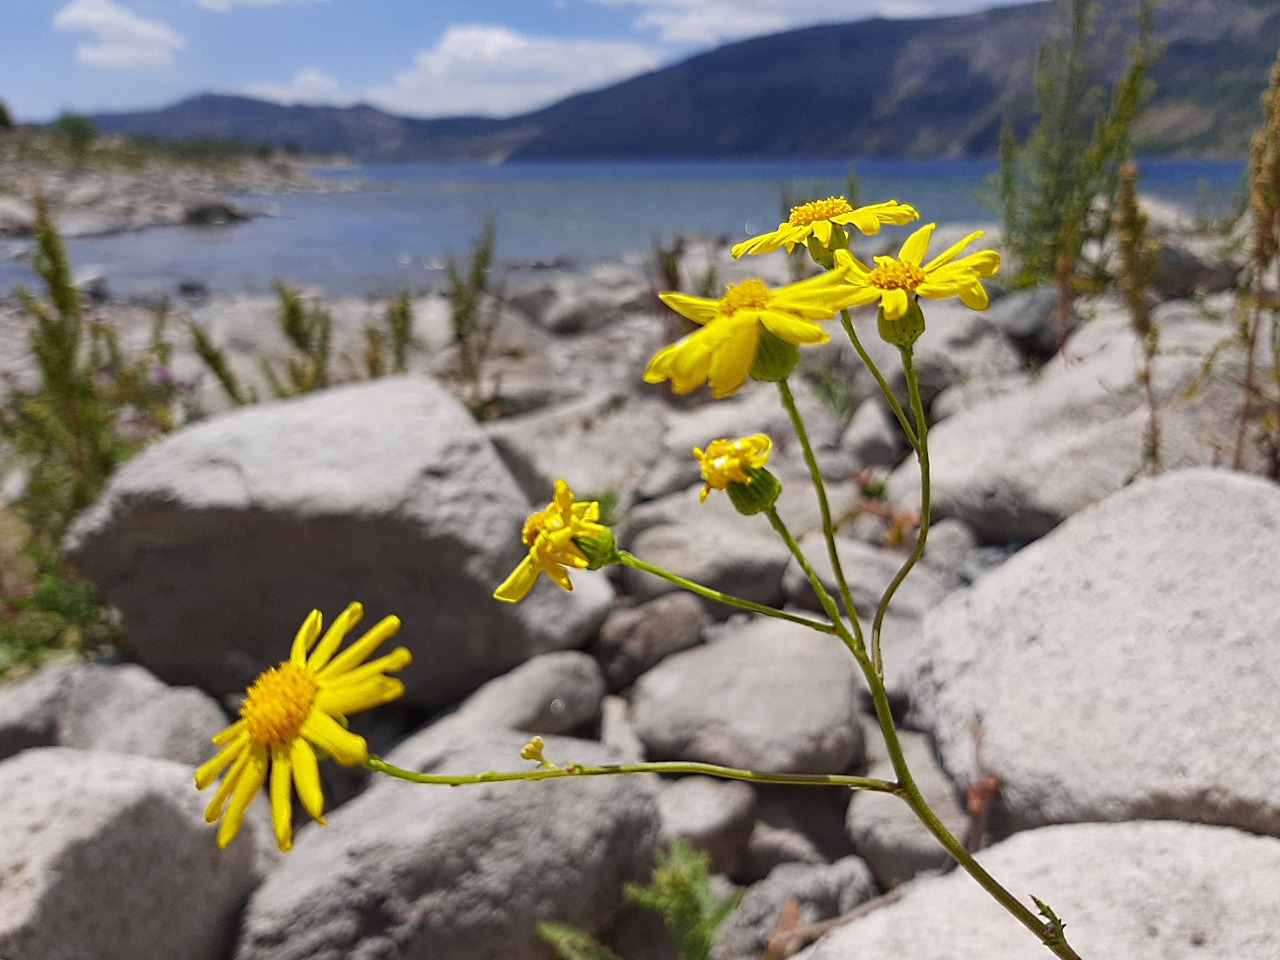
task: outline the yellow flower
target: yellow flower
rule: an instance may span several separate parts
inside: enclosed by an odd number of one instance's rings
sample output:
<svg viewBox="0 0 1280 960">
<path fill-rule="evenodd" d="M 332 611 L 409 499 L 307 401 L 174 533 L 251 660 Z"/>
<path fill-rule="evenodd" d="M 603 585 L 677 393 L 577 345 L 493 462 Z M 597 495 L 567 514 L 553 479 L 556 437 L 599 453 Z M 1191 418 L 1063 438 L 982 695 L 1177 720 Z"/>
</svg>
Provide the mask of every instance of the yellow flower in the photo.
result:
<svg viewBox="0 0 1280 960">
<path fill-rule="evenodd" d="M 694 447 L 693 453 L 700 463 L 705 486 L 700 493 L 700 501 L 704 503 L 712 489 L 724 491 L 730 483 L 750 484 L 754 481 L 747 470 L 758 470 L 765 465 L 771 452 L 772 440 L 765 434 L 756 434 L 735 440 L 719 439 L 710 442 L 705 452 L 700 448 Z"/>
<path fill-rule="evenodd" d="M 875 268 L 870 268 L 846 251 L 835 251 L 836 264 L 847 271 L 847 282 L 854 286 L 856 294 L 850 305 L 867 305 L 879 300 L 885 320 L 894 321 L 905 315 L 911 302 L 917 297 L 940 299 L 958 296 L 965 305 L 977 310 L 985 309 L 989 301 L 980 280 L 994 276 L 1000 265 L 1000 255 L 994 250 L 982 250 L 956 260 L 957 256 L 968 244 L 984 235 L 983 230 L 972 233 L 926 264 L 923 262 L 935 224 L 928 224 L 913 233 L 904 243 L 897 258 L 875 257 Z"/>
<path fill-rule="evenodd" d="M 789 254 L 797 244 L 805 243 L 813 236 L 824 247 L 829 247 L 835 226 L 853 225 L 864 234 L 873 235 L 879 233 L 882 224 L 903 224 L 916 219 L 920 216 L 912 206 L 900 204 L 895 200 L 853 209 L 844 196 L 833 196 L 825 199 L 812 201 L 792 208 L 787 222 L 781 223 L 775 231 L 757 236 L 734 246 L 731 252 L 734 259 L 746 254 L 763 254 L 784 247 Z"/>
<path fill-rule="evenodd" d="M 721 299 L 708 299 L 676 293 L 661 293 L 661 300 L 679 314 L 704 326 L 685 338 L 660 350 L 652 359 L 644 375 L 645 382 L 654 383 L 670 380 L 676 393 L 689 393 L 708 381 L 717 399 L 731 394 L 746 380 L 756 360 L 762 332 L 766 332 L 791 345 L 826 343 L 830 336 L 815 321 L 828 319 L 852 302 L 854 293 L 843 280 L 843 269 L 771 290 L 762 280 L 752 278 L 728 287 Z"/>
<path fill-rule="evenodd" d="M 223 749 L 195 772 L 196 787 L 203 790 L 228 770 L 204 815 L 210 824 L 221 819 L 217 841 L 224 849 L 238 832 L 249 804 L 268 780 L 274 832 L 282 852 L 292 848 L 292 785 L 310 817 L 322 824 L 324 800 L 320 785 L 316 747 L 345 765 L 360 765 L 369 757 L 366 741 L 345 728 L 345 716 L 387 703 L 404 693 L 403 682 L 384 675 L 408 666 L 412 656 L 404 646 L 366 664 L 367 657 L 401 627 L 399 618 L 388 616 L 339 654 L 338 647 L 363 615 L 362 605 L 353 602 L 335 621 L 316 645 L 322 624 L 321 612 L 313 610 L 302 624 L 293 643 L 290 659 L 261 674 L 248 690 L 240 712 L 240 719 L 213 737 L 212 742 Z"/>
<path fill-rule="evenodd" d="M 554 498 L 544 509 L 531 515 L 523 526 L 522 539 L 530 552 L 494 594 L 495 599 L 514 603 L 524 598 L 535 583 L 539 573 L 544 573 L 555 583 L 570 592 L 573 588 L 567 568 L 586 569 L 592 564 L 574 540 L 582 538 L 608 538 L 613 535 L 609 528 L 599 523 L 601 505 L 596 501 L 575 503 L 573 493 L 564 479 L 557 479 Z"/>
</svg>

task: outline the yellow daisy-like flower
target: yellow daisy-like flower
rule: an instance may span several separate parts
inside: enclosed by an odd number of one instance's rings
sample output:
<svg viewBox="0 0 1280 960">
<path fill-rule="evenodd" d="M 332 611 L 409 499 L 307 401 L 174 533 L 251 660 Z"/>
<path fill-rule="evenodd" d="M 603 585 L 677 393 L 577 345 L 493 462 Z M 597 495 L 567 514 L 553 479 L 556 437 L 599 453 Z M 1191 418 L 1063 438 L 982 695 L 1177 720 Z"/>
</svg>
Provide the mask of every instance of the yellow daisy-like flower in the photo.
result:
<svg viewBox="0 0 1280 960">
<path fill-rule="evenodd" d="M 868 267 L 846 251 L 835 251 L 837 266 L 845 268 L 847 281 L 857 291 L 850 305 L 867 305 L 879 301 L 885 320 L 894 321 L 905 315 L 912 300 L 917 297 L 936 299 L 959 297 L 965 305 L 977 310 L 985 309 L 990 301 L 980 280 L 994 276 L 1000 265 L 1001 257 L 995 250 L 984 250 L 956 259 L 968 244 L 984 235 L 983 230 L 972 233 L 927 263 L 923 261 L 936 224 L 928 224 L 915 231 L 904 243 L 897 258 L 875 257 L 875 268 Z"/>
<path fill-rule="evenodd" d="M 703 327 L 657 353 L 648 365 L 643 379 L 650 384 L 670 380 L 676 393 L 688 393 L 709 382 L 717 399 L 727 396 L 744 383 L 754 364 L 763 331 L 793 345 L 825 343 L 830 337 L 816 321 L 830 319 L 836 312 L 850 305 L 856 295 L 844 281 L 843 269 L 771 290 L 762 280 L 752 278 L 730 286 L 719 300 L 674 293 L 661 293 L 661 300 L 678 313 Z"/>
<path fill-rule="evenodd" d="M 712 489 L 724 491 L 730 483 L 752 484 L 752 479 L 747 469 L 757 470 L 765 465 L 771 452 L 772 444 L 771 438 L 763 434 L 756 434 L 734 440 L 720 439 L 711 441 L 705 451 L 698 447 L 693 448 L 693 453 L 699 462 L 705 485 L 700 494 L 700 501 L 704 503 Z"/>
<path fill-rule="evenodd" d="M 323 825 L 324 800 L 320 784 L 316 747 L 346 766 L 363 764 L 369 755 L 365 740 L 345 728 L 345 716 L 387 703 L 404 693 L 404 683 L 384 674 L 406 668 L 413 658 L 403 646 L 373 661 L 365 662 L 375 649 L 398 631 L 399 618 L 389 615 L 339 654 L 338 647 L 363 615 L 362 605 L 353 602 L 318 640 L 323 622 L 320 611 L 312 610 L 299 629 L 288 660 L 261 674 L 248 690 L 240 712 L 240 719 L 213 737 L 212 742 L 223 749 L 194 773 L 197 789 L 204 789 L 227 771 L 205 814 L 210 824 L 220 820 L 218 846 L 225 848 L 238 832 L 249 804 L 268 780 L 274 832 L 282 852 L 292 848 L 292 786 L 310 817 Z"/>
<path fill-rule="evenodd" d="M 558 479 L 555 484 L 554 498 L 545 508 L 530 515 L 523 527 L 522 540 L 530 548 L 529 553 L 508 578 L 493 594 L 496 599 L 506 602 L 517 602 L 525 597 L 536 581 L 540 572 L 567 591 L 573 591 L 568 568 L 585 569 L 591 565 L 588 557 L 574 541 L 583 538 L 605 538 L 613 536 L 609 528 L 599 523 L 600 506 L 598 501 L 575 503 L 573 493 L 564 479 Z"/>
<path fill-rule="evenodd" d="M 912 207 L 893 200 L 853 209 L 844 196 L 832 196 L 825 199 L 812 201 L 792 208 L 788 220 L 780 224 L 776 230 L 752 238 L 734 246 L 731 252 L 734 259 L 746 254 L 764 254 L 784 246 L 789 254 L 797 244 L 805 243 L 813 236 L 824 248 L 830 245 L 835 225 L 842 226 L 852 225 L 865 235 L 878 234 L 882 224 L 904 224 L 918 218 L 918 212 Z"/>
</svg>

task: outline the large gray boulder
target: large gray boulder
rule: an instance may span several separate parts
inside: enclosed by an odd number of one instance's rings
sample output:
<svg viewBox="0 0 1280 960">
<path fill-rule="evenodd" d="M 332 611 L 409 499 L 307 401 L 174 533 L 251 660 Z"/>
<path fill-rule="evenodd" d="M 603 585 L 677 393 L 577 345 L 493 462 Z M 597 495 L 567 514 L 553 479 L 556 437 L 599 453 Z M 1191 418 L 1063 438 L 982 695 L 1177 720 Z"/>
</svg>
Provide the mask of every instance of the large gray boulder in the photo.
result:
<svg viewBox="0 0 1280 960">
<path fill-rule="evenodd" d="M 548 960 L 555 955 L 537 936 L 536 923 L 552 919 L 599 933 L 622 907 L 624 883 L 639 880 L 646 874 L 659 821 L 652 788 L 645 777 L 619 776 L 558 780 L 551 783 L 501 783 L 453 788 L 380 780 L 361 796 L 329 815 L 327 828 L 310 825 L 299 831 L 297 845 L 282 866 L 258 889 L 246 909 L 237 960 L 336 960 L 349 957 L 394 956 L 403 960 Z M 430 735 L 404 742 L 388 759 L 411 769 L 441 773 L 470 773 L 531 768 L 519 755 L 524 738 L 510 732 L 447 740 Z M 587 741 L 547 738 L 547 757 L 589 763 L 617 762 L 618 757 Z"/>
<path fill-rule="evenodd" d="M 216 701 L 198 689 L 169 687 L 140 666 L 131 664 L 53 663 L 22 682 L 0 687 L 0 760 L 31 747 L 55 746 L 107 750 L 197 765 L 209 757 L 208 739 L 228 724 L 227 717 Z"/>
<path fill-rule="evenodd" d="M 490 596 L 525 554 L 519 531 L 531 507 L 466 410 L 428 377 L 403 377 L 341 387 L 300 398 L 236 411 L 177 432 L 119 470 L 102 499 L 78 520 L 66 544 L 70 561 L 121 609 L 137 659 L 169 683 L 197 684 L 218 694 L 242 689 L 258 672 L 287 656 L 289 642 L 308 610 L 320 606 L 331 620 L 350 599 L 363 601 L 371 620 L 395 612 L 406 624 L 398 639 L 418 654 L 404 673 L 408 700 L 429 708 L 445 705 L 536 653 L 579 645 L 599 626 L 612 600 L 602 575 L 577 574 L 572 595 L 542 582 L 521 605 L 503 605 Z"/>
<path fill-rule="evenodd" d="M 245 822 L 245 835 L 222 852 L 202 814 L 207 799 L 194 790 L 189 767 L 172 762 L 106 752 L 35 748 L 0 764 L 0 794 L 4 799 L 4 815 L 0 820 L 0 954 L 8 960 L 81 960 L 88 956 L 105 960 L 220 960 L 227 955 L 240 905 L 258 880 L 252 859 L 256 835 L 253 822 Z"/>
<path fill-rule="evenodd" d="M 1000 783 L 1004 831 L 1052 822 L 1146 818 L 1197 821 L 1280 835 L 1280 716 L 1274 706 L 1280 668 L 1275 652 L 1280 620 L 1280 488 L 1270 481 L 1201 467 L 1139 482 L 1079 515 L 932 611 L 924 620 L 924 643 L 910 686 L 915 722 L 933 733 L 943 765 L 961 786 L 993 773 Z"/>
<path fill-rule="evenodd" d="M 652 759 L 693 760 L 777 772 L 840 773 L 862 757 L 863 739 L 857 716 L 857 680 L 853 658 L 837 639 L 801 626 L 763 616 L 732 624 L 704 645 L 673 655 L 639 678 L 632 692 L 634 726 Z"/>
<path fill-rule="evenodd" d="M 1082 957 L 1134 960 L 1199 960 L 1210 957 L 1238 960 L 1270 960 L 1275 956 L 1274 917 L 1276 890 L 1270 879 L 1280 874 L 1280 841 L 1219 827 L 1161 822 L 1048 826 L 1013 837 L 977 855 L 982 864 L 1025 904 L 1030 894 L 1042 899 L 1062 918 L 1071 944 Z M 906 886 L 903 898 L 829 933 L 796 960 L 860 960 L 870 956 L 912 960 L 952 960 L 957 957 L 980 957 L 984 960 L 1030 960 L 1051 955 L 1030 932 L 1006 912 L 964 872 L 959 871 Z"/>
<path fill-rule="evenodd" d="M 1030 540 L 1040 536 L 1077 511 L 1115 492 L 1148 470 L 1144 455 L 1148 416 L 1144 393 L 1136 381 L 1136 358 L 1141 354 L 1123 307 L 1104 298 L 1092 304 L 1096 317 L 1080 327 L 1030 384 L 956 412 L 930 432 L 934 518 L 955 517 L 968 522 L 985 542 L 999 543 Z M 1201 374 L 1206 357 L 1231 337 L 1228 328 L 1202 318 L 1168 325 L 1162 332 L 1161 351 L 1154 364 L 1153 384 L 1159 408 L 1161 460 L 1166 469 L 1217 463 L 1228 457 L 1240 407 L 1240 352 L 1231 347 L 1218 351 L 1211 373 L 1189 400 L 1182 396 Z M 904 463 L 889 479 L 889 495 L 894 507 L 902 511 L 918 509 L 919 481 L 913 458 Z"/>
</svg>

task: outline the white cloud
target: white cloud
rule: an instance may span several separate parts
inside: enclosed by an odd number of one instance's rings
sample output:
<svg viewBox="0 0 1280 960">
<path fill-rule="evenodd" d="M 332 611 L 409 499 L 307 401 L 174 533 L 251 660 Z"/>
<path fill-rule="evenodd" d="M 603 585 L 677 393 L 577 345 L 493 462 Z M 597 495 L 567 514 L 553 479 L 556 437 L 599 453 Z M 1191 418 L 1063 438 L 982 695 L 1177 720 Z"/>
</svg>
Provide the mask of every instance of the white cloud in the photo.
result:
<svg viewBox="0 0 1280 960">
<path fill-rule="evenodd" d="M 661 41 L 669 43 L 707 45 L 822 23 L 846 22 L 880 16 L 895 18 L 947 16 L 1021 2 L 1026 0 L 591 0 L 596 3 L 614 6 L 636 6 L 644 9 L 635 22 L 636 28 L 657 30 Z"/>
<path fill-rule="evenodd" d="M 573 93 L 591 89 L 654 69 L 663 62 L 660 51 L 634 42 L 571 39 L 522 35 L 499 25 L 457 25 L 449 27 L 436 46 L 418 54 L 412 68 L 397 75 L 393 84 L 369 90 L 366 100 L 391 112 L 425 117 L 476 114 L 503 117 L 539 107 Z"/>
<path fill-rule="evenodd" d="M 197 5 L 216 12 L 225 13 L 237 6 L 272 6 L 287 2 L 295 4 L 299 3 L 316 2 L 318 0 L 196 0 Z"/>
<path fill-rule="evenodd" d="M 174 53 L 186 47 L 186 39 L 164 23 L 143 18 L 111 0 L 74 0 L 55 14 L 52 24 L 56 29 L 91 34 L 94 40 L 77 45 L 75 56 L 78 61 L 95 67 L 123 70 L 169 66 L 173 61 Z"/>
<path fill-rule="evenodd" d="M 352 98 L 343 95 L 336 80 L 321 70 L 314 68 L 308 68 L 297 72 L 288 84 L 252 83 L 240 88 L 239 92 L 250 97 L 286 104 L 317 104 L 332 105 L 350 102 Z"/>
</svg>

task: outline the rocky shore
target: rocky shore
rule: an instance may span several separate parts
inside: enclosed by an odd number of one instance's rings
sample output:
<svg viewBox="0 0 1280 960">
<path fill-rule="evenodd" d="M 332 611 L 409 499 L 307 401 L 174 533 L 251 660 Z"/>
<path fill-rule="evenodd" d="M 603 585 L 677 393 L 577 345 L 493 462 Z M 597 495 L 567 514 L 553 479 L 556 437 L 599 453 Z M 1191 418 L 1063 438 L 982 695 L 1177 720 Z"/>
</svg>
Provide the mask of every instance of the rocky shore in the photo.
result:
<svg viewBox="0 0 1280 960">
<path fill-rule="evenodd" d="M 175 224 L 218 225 L 260 214 L 261 210 L 229 202 L 228 194 L 268 194 L 350 188 L 308 176 L 299 162 L 288 158 L 266 158 L 245 154 L 216 161 L 184 162 L 160 154 L 126 153 L 124 141 L 104 137 L 101 146 L 81 161 L 47 137 L 15 132 L 0 137 L 0 240 L 29 238 L 35 220 L 35 197 L 47 197 L 64 237 L 111 234 Z M 16 256 L 26 249 L 21 243 L 13 243 L 9 252 Z"/>
<path fill-rule="evenodd" d="M 316 605 L 331 619 L 351 600 L 405 620 L 399 639 L 414 652 L 404 699 L 352 723 L 389 762 L 430 773 L 521 769 L 520 745 L 537 733 L 554 763 L 696 760 L 780 771 L 891 774 L 861 680 L 842 647 L 827 636 L 697 599 L 632 569 L 575 574 L 572 594 L 542 583 L 517 607 L 489 597 L 522 556 L 520 525 L 563 476 L 580 495 L 610 496 L 624 549 L 703 584 L 764 604 L 813 611 L 808 581 L 760 517 L 740 518 L 720 494 L 701 504 L 693 445 L 763 431 L 773 436 L 782 515 L 816 561 L 820 523 L 798 441 L 769 384 L 721 400 L 677 399 L 639 379 L 648 356 L 679 333 L 640 269 L 612 263 L 592 272 L 544 277 L 508 297 L 481 386 L 502 399 L 500 419 L 478 423 L 467 410 L 444 298 L 418 298 L 413 372 L 228 412 L 211 377 L 181 343 L 171 369 L 208 413 L 128 463 L 69 536 L 66 555 L 123 613 L 131 661 L 52 665 L 0 693 L 0 954 L 9 960 L 96 957 L 315 960 L 343 957 L 521 960 L 553 956 L 534 932 L 538 920 L 570 922 L 598 936 L 626 960 L 673 960 L 671 941 L 622 896 L 624 882 L 648 876 L 655 847 L 679 836 L 710 853 L 714 871 L 749 891 L 717 936 L 713 960 L 758 960 L 772 934 L 849 915 L 801 955 L 812 960 L 1038 957 L 1035 940 L 961 874 L 895 798 L 834 789 L 764 787 L 692 777 L 609 777 L 451 789 L 415 786 L 325 764 L 328 826 L 301 826 L 292 853 L 277 853 L 262 799 L 241 837 L 220 854 L 190 778 L 248 681 L 283 657 L 300 620 Z M 1148 409 L 1137 379 L 1138 342 L 1123 304 L 1109 296 L 1080 300 L 1068 325 L 1053 318 L 1054 290 L 996 291 L 987 312 L 934 303 L 915 353 L 932 425 L 934 526 L 921 568 L 905 583 L 885 629 L 886 675 L 916 778 L 950 830 L 986 846 L 980 859 L 1019 894 L 1051 902 L 1083 957 L 1268 959 L 1280 844 L 1279 680 L 1280 487 L 1254 474 L 1227 471 L 1244 361 L 1231 320 L 1237 262 L 1225 243 L 1189 234 L 1165 216 L 1154 316 L 1163 331 L 1152 384 L 1164 437 L 1158 476 L 1144 450 Z M 864 617 L 903 559 L 919 494 L 917 467 L 875 385 L 834 328 L 832 344 L 807 350 L 794 386 L 830 490 L 842 565 Z M 285 352 L 268 297 L 196 303 L 189 312 L 246 377 Z M 690 245 L 680 269 L 685 290 L 714 262 L 722 280 L 786 281 L 782 259 L 741 263 L 713 243 Z M 334 300 L 334 352 L 353 358 L 385 304 Z M 0 316 L 0 364 L 23 365 L 16 310 Z M 106 306 L 131 343 L 146 335 L 146 309 Z M 902 374 L 869 323 L 864 338 L 896 390 Z"/>
</svg>

